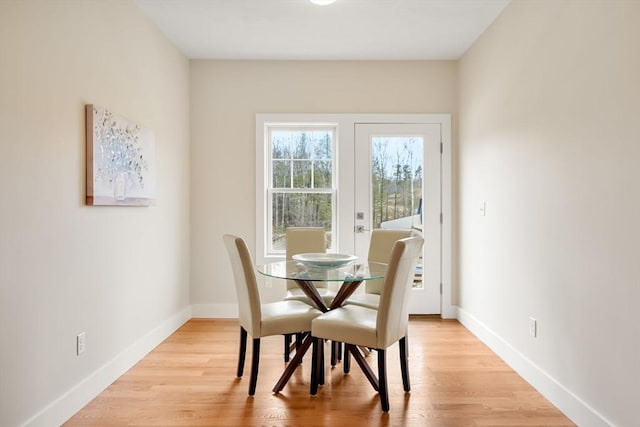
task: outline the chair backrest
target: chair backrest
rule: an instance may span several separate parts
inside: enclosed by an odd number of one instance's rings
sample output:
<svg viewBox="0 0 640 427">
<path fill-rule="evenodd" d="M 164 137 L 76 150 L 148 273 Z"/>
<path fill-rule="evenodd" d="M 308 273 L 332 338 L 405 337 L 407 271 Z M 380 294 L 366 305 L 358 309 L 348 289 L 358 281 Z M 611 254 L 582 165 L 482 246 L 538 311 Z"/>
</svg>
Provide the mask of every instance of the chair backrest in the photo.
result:
<svg viewBox="0 0 640 427">
<path fill-rule="evenodd" d="M 390 258 L 393 246 L 397 240 L 409 237 L 413 234 L 410 230 L 374 229 L 371 233 L 368 255 L 368 261 L 386 263 L 388 263 Z M 380 295 L 383 284 L 383 280 L 374 280 L 365 282 L 365 292 L 367 293 Z"/>
<path fill-rule="evenodd" d="M 377 321 L 377 330 L 378 348 L 386 348 L 406 335 L 408 324 L 408 305 L 416 266 L 422 249 L 423 241 L 421 237 L 417 236 L 399 240 L 394 244 L 388 265 L 378 308 Z"/>
<path fill-rule="evenodd" d="M 303 253 L 322 253 L 326 252 L 326 242 L 325 231 L 323 227 L 290 227 L 286 229 L 286 259 L 291 260 L 293 255 Z M 287 283 L 287 289 L 295 289 L 299 287 L 294 281 L 289 280 Z M 321 287 L 323 282 L 318 282 L 316 286 Z"/>
<path fill-rule="evenodd" d="M 247 331 L 249 335 L 256 337 L 260 337 L 261 309 L 261 303 L 252 259 L 245 242 L 242 238 L 226 233 L 223 237 L 230 259 L 232 266 L 235 284 L 238 303 L 240 325 Z"/>
</svg>

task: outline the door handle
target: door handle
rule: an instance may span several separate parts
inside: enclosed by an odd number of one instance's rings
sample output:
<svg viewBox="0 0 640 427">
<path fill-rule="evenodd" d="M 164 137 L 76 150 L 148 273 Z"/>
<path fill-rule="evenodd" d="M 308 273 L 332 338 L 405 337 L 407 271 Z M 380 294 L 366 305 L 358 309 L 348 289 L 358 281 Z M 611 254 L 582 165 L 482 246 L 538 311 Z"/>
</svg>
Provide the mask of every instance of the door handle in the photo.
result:
<svg viewBox="0 0 640 427">
<path fill-rule="evenodd" d="M 355 228 L 355 232 L 358 233 L 364 233 L 370 231 L 370 230 L 365 228 L 365 226 L 361 225 L 356 225 Z"/>
</svg>

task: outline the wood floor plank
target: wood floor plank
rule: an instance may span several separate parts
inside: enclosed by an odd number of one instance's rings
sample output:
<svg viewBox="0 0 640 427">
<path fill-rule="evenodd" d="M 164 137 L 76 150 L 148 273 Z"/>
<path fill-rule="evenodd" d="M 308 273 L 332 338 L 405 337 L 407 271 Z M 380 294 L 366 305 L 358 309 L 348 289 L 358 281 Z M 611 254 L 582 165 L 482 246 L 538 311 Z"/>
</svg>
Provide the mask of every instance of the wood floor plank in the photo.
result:
<svg viewBox="0 0 640 427">
<path fill-rule="evenodd" d="M 409 369 L 412 389 L 410 393 L 403 392 L 397 344 L 387 351 L 389 383 L 390 413 L 381 412 L 378 395 L 354 362 L 349 375 L 343 375 L 341 363 L 325 367 L 325 385 L 321 386 L 316 396 L 309 396 L 310 355 L 305 358 L 281 393 L 274 394 L 270 391 L 285 367 L 282 355 L 283 337 L 262 338 L 260 367 L 255 397 L 247 396 L 250 360 L 248 350 L 244 378 L 235 378 L 239 335 L 237 320 L 190 320 L 63 425 L 68 426 L 244 426 L 429 426 L 433 427 L 528 426 L 574 426 L 571 422 L 457 321 L 419 317 L 411 319 L 409 329 Z M 376 373 L 377 361 L 374 352 L 365 359 Z"/>
</svg>

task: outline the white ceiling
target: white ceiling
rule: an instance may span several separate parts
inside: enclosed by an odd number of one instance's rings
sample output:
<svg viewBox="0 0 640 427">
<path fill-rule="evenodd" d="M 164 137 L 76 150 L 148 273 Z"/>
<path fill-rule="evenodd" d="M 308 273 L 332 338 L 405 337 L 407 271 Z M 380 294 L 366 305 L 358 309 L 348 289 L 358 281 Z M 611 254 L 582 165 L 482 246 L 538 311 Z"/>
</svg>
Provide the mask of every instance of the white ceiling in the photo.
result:
<svg viewBox="0 0 640 427">
<path fill-rule="evenodd" d="M 189 59 L 274 59 L 307 60 L 444 60 L 459 58 L 503 10 L 510 0 L 338 0 L 330 6 L 317 6 L 306 0 L 135 0 L 136 4 Z"/>
</svg>

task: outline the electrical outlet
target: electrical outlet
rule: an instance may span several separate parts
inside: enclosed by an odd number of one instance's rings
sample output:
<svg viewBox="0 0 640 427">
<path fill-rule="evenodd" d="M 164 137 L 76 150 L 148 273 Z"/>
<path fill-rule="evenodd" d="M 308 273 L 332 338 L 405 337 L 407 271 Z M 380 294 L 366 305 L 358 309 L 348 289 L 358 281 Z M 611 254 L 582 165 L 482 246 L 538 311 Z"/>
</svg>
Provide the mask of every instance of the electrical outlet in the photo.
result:
<svg viewBox="0 0 640 427">
<path fill-rule="evenodd" d="M 538 337 L 537 336 L 537 321 L 535 318 L 531 317 L 529 319 L 529 335 L 534 338 Z"/>
<path fill-rule="evenodd" d="M 79 355 L 85 352 L 86 348 L 86 337 L 85 332 L 83 332 L 79 334 L 78 333 L 76 341 L 77 347 L 77 355 Z"/>
</svg>

